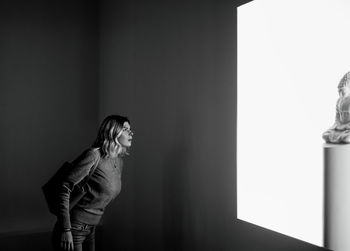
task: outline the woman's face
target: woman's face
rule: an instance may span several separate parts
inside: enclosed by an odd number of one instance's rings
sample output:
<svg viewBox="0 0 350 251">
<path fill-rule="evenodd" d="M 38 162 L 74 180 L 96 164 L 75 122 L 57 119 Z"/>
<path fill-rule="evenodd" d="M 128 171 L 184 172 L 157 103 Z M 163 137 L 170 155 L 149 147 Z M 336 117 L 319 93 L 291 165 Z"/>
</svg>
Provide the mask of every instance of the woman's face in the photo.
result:
<svg viewBox="0 0 350 251">
<path fill-rule="evenodd" d="M 132 139 L 133 133 L 130 129 L 130 124 L 128 122 L 124 122 L 122 132 L 118 139 L 118 141 L 122 146 L 126 147 L 130 147 L 132 143 Z"/>
</svg>

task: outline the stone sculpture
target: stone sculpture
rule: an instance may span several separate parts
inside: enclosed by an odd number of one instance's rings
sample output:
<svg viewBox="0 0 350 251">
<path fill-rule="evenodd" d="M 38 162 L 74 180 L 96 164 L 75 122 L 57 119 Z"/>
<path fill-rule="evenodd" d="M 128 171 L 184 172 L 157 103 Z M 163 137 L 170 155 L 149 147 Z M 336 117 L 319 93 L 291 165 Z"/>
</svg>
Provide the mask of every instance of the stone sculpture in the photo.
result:
<svg viewBox="0 0 350 251">
<path fill-rule="evenodd" d="M 339 97 L 336 104 L 336 116 L 334 125 L 323 134 L 323 138 L 327 143 L 346 144 L 350 143 L 350 71 L 343 76 L 338 86 Z"/>
</svg>

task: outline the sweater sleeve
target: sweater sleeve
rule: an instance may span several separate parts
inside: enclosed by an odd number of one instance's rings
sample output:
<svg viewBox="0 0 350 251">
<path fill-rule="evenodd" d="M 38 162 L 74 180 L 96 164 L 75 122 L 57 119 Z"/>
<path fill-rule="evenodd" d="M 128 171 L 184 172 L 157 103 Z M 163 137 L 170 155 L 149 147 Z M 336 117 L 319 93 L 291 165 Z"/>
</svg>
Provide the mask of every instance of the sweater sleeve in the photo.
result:
<svg viewBox="0 0 350 251">
<path fill-rule="evenodd" d="M 60 188 L 59 197 L 59 209 L 57 217 L 58 221 L 62 228 L 71 228 L 70 216 L 69 209 L 69 204 L 71 191 L 73 190 L 73 187 L 86 177 L 96 162 L 98 157 L 95 150 L 90 149 L 84 152 L 76 159 L 72 163 L 73 165 L 72 170 L 63 181 Z"/>
</svg>

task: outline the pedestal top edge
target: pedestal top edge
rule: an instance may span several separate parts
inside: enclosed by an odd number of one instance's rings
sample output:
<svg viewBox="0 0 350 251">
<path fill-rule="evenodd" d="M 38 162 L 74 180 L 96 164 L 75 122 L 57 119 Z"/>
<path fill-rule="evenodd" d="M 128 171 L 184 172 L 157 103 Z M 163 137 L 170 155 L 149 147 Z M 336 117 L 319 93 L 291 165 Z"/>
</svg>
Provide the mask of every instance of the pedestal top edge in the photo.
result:
<svg viewBox="0 0 350 251">
<path fill-rule="evenodd" d="M 350 148 L 350 144 L 336 144 L 328 143 L 324 143 L 323 146 L 325 148 Z"/>
</svg>

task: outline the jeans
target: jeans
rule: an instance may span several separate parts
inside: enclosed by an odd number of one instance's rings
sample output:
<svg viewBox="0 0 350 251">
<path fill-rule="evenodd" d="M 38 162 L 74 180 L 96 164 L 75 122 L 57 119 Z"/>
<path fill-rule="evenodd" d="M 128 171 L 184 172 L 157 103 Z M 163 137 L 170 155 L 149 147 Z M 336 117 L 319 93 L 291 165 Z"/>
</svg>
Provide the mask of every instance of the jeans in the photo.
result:
<svg viewBox="0 0 350 251">
<path fill-rule="evenodd" d="M 96 226 L 73 221 L 71 223 L 71 230 L 73 238 L 74 247 L 74 251 L 95 251 L 95 230 Z M 60 244 L 60 240 L 62 231 L 60 229 L 59 225 L 56 223 L 53 230 L 52 235 L 52 241 L 53 247 L 55 251 L 61 251 Z"/>
</svg>

